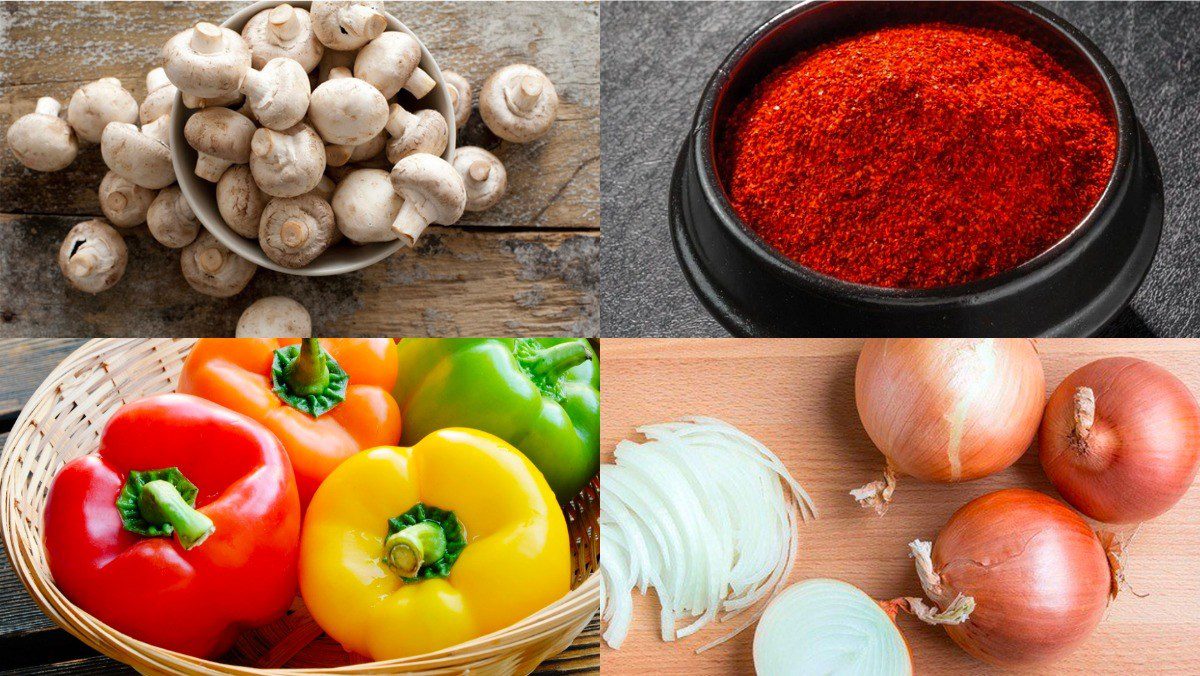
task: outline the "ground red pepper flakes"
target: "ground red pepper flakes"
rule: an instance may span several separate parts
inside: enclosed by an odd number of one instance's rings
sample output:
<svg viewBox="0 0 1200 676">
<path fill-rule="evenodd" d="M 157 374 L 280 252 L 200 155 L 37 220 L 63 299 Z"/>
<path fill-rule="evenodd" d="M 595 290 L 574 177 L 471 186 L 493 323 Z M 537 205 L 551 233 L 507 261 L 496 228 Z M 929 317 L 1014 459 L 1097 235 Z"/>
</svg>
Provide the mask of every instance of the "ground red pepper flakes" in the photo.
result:
<svg viewBox="0 0 1200 676">
<path fill-rule="evenodd" d="M 1099 199 L 1111 173 L 1116 152 L 1116 123 L 1099 90 L 1026 38 L 998 29 L 939 22 L 921 22 L 884 27 L 831 42 L 800 54 L 770 74 L 732 113 L 717 146 L 718 163 L 734 212 L 768 243 L 802 265 L 844 280 L 885 287 L 932 288 L 982 279 L 1012 268 L 1040 254 L 1073 229 Z"/>
</svg>

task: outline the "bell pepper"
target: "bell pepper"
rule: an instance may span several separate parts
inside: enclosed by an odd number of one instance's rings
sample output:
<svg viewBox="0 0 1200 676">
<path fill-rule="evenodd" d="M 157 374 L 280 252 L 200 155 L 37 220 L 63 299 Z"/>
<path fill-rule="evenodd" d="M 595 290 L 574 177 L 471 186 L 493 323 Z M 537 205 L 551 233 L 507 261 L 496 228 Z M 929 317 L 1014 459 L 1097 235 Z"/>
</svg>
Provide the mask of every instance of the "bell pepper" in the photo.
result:
<svg viewBox="0 0 1200 676">
<path fill-rule="evenodd" d="M 74 603 L 117 630 L 153 645 L 199 657 L 214 657 L 226 651 L 241 630 L 271 622 L 285 614 L 296 595 L 301 510 L 290 463 L 279 441 L 262 424 L 198 397 L 166 393 L 137 400 L 118 409 L 102 431 L 98 450 L 67 463 L 52 481 L 44 513 L 44 545 L 55 584 Z"/>
<path fill-rule="evenodd" d="M 394 391 L 406 424 L 400 443 L 408 446 L 439 428 L 456 426 L 467 427 L 493 433 L 520 449 L 542 471 L 561 503 L 572 499 L 599 470 L 599 368 L 595 353 L 586 339 L 403 339 L 399 345 L 399 374 Z"/>
<path fill-rule="evenodd" d="M 381 447 L 362 452 L 341 464 L 319 488 L 306 513 L 301 540 L 301 591 L 308 609 L 319 626 L 346 649 L 379 660 L 423 654 L 467 641 L 510 625 L 564 596 L 569 592 L 571 565 L 566 522 L 545 480 L 528 459 L 502 439 L 474 430 L 456 428 L 437 431 L 409 448 Z"/>
<path fill-rule="evenodd" d="M 322 480 L 343 460 L 365 448 L 398 443 L 402 420 L 391 392 L 397 373 L 397 350 L 391 339 L 305 339 L 299 346 L 295 340 L 252 339 L 202 339 L 195 345 L 184 364 L 177 391 L 203 397 L 260 421 L 282 441 L 294 468 L 302 505 L 306 505 Z"/>
</svg>

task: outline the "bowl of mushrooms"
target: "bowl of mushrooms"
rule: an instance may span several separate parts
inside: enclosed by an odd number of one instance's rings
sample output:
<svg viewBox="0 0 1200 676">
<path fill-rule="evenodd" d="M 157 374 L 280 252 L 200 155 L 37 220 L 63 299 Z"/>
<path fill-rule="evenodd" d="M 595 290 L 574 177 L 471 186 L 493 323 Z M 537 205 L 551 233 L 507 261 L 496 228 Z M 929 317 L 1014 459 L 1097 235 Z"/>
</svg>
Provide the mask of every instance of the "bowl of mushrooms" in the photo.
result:
<svg viewBox="0 0 1200 676">
<path fill-rule="evenodd" d="M 213 238 L 246 261 L 281 272 L 313 276 L 340 274 L 366 267 L 413 243 L 429 223 L 453 224 L 463 213 L 463 184 L 450 164 L 455 154 L 455 101 L 430 51 L 401 21 L 368 2 L 289 2 L 264 0 L 241 10 L 219 26 L 204 21 L 176 35 L 163 48 L 164 88 L 175 92 L 169 131 L 173 171 L 184 198 Z M 206 247 L 192 261 L 197 273 L 223 277 L 249 266 L 215 247 Z"/>
</svg>

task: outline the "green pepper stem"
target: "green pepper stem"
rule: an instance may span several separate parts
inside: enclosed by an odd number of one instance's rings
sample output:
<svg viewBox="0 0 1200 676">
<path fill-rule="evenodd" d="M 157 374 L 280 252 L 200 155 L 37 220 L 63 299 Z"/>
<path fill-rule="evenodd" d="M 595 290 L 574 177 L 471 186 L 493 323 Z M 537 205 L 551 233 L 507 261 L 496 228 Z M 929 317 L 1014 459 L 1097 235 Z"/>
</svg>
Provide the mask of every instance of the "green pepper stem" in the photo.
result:
<svg viewBox="0 0 1200 676">
<path fill-rule="evenodd" d="M 428 521 L 423 521 L 398 531 L 387 538 L 384 543 L 384 560 L 402 577 L 409 578 L 416 577 L 422 565 L 437 561 L 445 555 L 447 542 L 444 529 L 441 525 Z"/>
<path fill-rule="evenodd" d="M 555 377 L 591 359 L 587 345 L 579 341 L 572 341 L 551 346 L 537 351 L 534 355 L 529 367 L 532 374 L 537 377 L 548 376 Z"/>
<path fill-rule="evenodd" d="M 142 488 L 138 501 L 139 512 L 146 521 L 156 525 L 169 524 L 174 528 L 184 549 L 190 549 L 200 544 L 215 531 L 215 525 L 207 516 L 187 504 L 176 487 L 169 482 L 161 479 L 148 482 Z"/>
<path fill-rule="evenodd" d="M 298 355 L 287 368 L 284 375 L 284 382 L 290 391 L 298 395 L 317 395 L 322 393 L 329 387 L 330 375 L 326 355 L 316 338 L 304 338 Z"/>
</svg>

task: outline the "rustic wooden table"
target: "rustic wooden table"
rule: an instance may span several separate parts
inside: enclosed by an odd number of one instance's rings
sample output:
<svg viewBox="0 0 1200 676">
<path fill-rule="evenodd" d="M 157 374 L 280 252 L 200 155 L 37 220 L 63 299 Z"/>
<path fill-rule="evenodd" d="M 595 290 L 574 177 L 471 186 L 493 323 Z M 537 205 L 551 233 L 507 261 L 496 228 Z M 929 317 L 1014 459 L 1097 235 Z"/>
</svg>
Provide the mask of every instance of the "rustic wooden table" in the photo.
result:
<svg viewBox="0 0 1200 676">
<path fill-rule="evenodd" d="M 14 572 L 6 554 L 0 554 L 0 673 L 28 675 L 73 674 L 114 674 L 132 672 L 129 668 L 96 652 L 53 624 L 35 604 Z M 0 379 L 0 447 L 2 447 L 23 405 L 49 372 L 66 356 L 84 341 L 78 340 L 48 339 L 0 339 L 0 363 L 3 375 Z M 536 674 L 594 674 L 599 672 L 599 622 L 595 619 L 566 651 L 542 664 Z"/>
<path fill-rule="evenodd" d="M 921 594 L 905 544 L 915 538 L 931 539 L 956 509 L 975 497 L 1001 488 L 1021 486 L 1055 494 L 1032 452 L 1008 469 L 983 480 L 950 486 L 901 478 L 891 510 L 882 518 L 858 508 L 846 491 L 879 477 L 884 462 L 860 425 L 854 400 L 854 374 L 860 340 L 769 341 L 765 340 L 607 340 L 601 342 L 605 373 L 602 425 L 602 459 L 611 463 L 611 450 L 620 439 L 639 439 L 634 427 L 698 414 L 722 418 L 762 441 L 777 454 L 812 495 L 821 517 L 801 527 L 798 558 L 792 580 L 830 576 L 851 582 L 878 599 Z M 1040 669 L 1021 670 L 1022 674 L 1195 674 L 1200 656 L 1200 577 L 1196 573 L 1200 558 L 1200 486 L 1200 481 L 1171 511 L 1142 525 L 1129 550 L 1126 570 L 1133 592 L 1120 595 L 1094 634 L 1071 656 Z M 674 644 L 660 641 L 656 600 L 635 595 L 635 624 L 621 650 L 600 649 L 605 674 L 684 674 L 694 676 L 752 673 L 752 629 L 699 656 L 693 649 L 722 635 L 729 628 L 718 624 Z M 1069 372 L 1097 358 L 1119 354 L 1138 356 L 1167 367 L 1200 395 L 1200 341 L 1166 340 L 1138 341 L 1092 340 L 1037 340 L 1049 388 L 1055 387 Z M 905 617 L 898 623 L 913 652 L 917 674 L 987 674 L 1000 672 L 970 658 L 942 630 Z"/>
<path fill-rule="evenodd" d="M 118 77 L 140 102 L 145 93 L 144 73 L 160 64 L 160 47 L 170 36 L 201 19 L 223 21 L 246 2 L 90 3 L 1 2 L 0 7 L 0 230 L 0 336 L 172 336 L 231 335 L 240 312 L 257 297 L 291 295 L 310 309 L 318 333 L 348 335 L 597 335 L 599 323 L 599 6 L 594 3 L 385 3 L 430 47 L 441 67 L 457 71 L 478 87 L 494 69 L 513 62 L 530 62 L 553 79 L 561 99 L 558 120 L 548 136 L 527 146 L 500 142 L 487 131 L 475 113 L 458 142 L 490 148 L 507 164 L 510 192 L 494 210 L 466 216 L 455 228 L 432 227 L 419 246 L 356 273 L 330 278 L 304 278 L 260 270 L 248 288 L 233 299 L 215 299 L 192 292 L 179 273 L 179 253 L 157 245 L 142 225 L 123 233 L 130 249 L 130 267 L 117 287 L 93 297 L 73 291 L 62 277 L 54 260 L 60 242 L 73 224 L 101 214 L 95 192 L 106 170 L 97 146 L 84 147 L 71 167 L 46 175 L 24 169 L 7 149 L 2 132 L 18 117 L 31 111 L 38 96 L 54 96 L 65 104 L 76 87 L 104 76 Z"/>
</svg>

